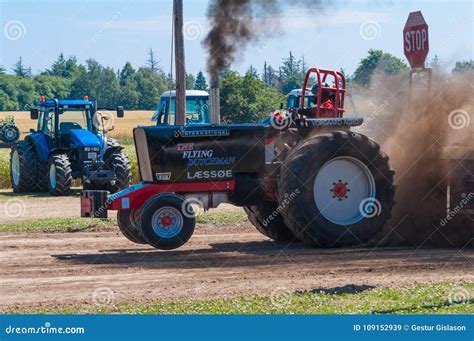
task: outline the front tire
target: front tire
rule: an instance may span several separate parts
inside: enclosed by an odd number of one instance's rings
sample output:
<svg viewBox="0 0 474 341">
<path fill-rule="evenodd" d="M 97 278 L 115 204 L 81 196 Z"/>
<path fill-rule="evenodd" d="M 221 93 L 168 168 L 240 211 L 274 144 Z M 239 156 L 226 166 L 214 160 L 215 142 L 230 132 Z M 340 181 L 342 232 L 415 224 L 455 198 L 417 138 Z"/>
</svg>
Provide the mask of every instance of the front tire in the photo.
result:
<svg viewBox="0 0 474 341">
<path fill-rule="evenodd" d="M 64 196 L 70 194 L 72 183 L 72 171 L 70 162 L 68 157 L 64 154 L 58 154 L 56 155 L 51 155 L 48 162 L 48 186 L 50 194 L 57 196 Z"/>
<path fill-rule="evenodd" d="M 123 235 L 129 240 L 134 243 L 141 244 L 148 244 L 144 237 L 141 231 L 139 223 L 140 215 L 140 210 L 118 210 L 117 215 L 117 220 L 119 228 Z"/>
<path fill-rule="evenodd" d="M 19 128 L 13 125 L 4 125 L 2 129 L 2 133 L 4 142 L 10 144 L 16 142 L 20 137 L 20 133 Z"/>
<path fill-rule="evenodd" d="M 105 164 L 106 168 L 114 170 L 115 176 L 115 180 L 114 184 L 108 184 L 107 189 L 110 193 L 115 193 L 121 190 L 129 187 L 131 180 L 131 169 L 130 162 L 127 156 L 123 152 L 119 151 L 114 151 L 108 155 L 105 159 Z"/>
<path fill-rule="evenodd" d="M 374 237 L 381 229 L 390 216 L 394 201 L 393 171 L 389 165 L 388 158 L 380 149 L 379 145 L 362 135 L 352 132 L 338 131 L 318 135 L 304 142 L 293 151 L 283 163 L 278 186 L 280 203 L 287 195 L 293 198 L 288 204 L 283 206 L 282 215 L 287 226 L 299 239 L 311 246 L 333 247 L 365 243 Z"/>
<path fill-rule="evenodd" d="M 169 193 L 163 193 L 155 196 L 149 199 L 144 205 L 141 210 L 140 225 L 142 233 L 146 241 L 153 247 L 164 250 L 170 250 L 178 248 L 186 243 L 190 238 L 194 232 L 196 221 L 194 214 L 189 213 L 193 212 L 192 207 L 188 207 L 189 204 L 185 201 L 183 197 Z"/>
</svg>

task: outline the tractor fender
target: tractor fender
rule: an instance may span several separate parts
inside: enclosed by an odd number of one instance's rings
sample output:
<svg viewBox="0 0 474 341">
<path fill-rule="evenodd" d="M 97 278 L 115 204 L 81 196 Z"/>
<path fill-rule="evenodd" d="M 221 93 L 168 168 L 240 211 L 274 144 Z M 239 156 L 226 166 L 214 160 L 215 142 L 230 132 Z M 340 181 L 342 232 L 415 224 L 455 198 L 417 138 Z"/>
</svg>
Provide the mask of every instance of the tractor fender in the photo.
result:
<svg viewBox="0 0 474 341">
<path fill-rule="evenodd" d="M 36 154 L 41 161 L 47 161 L 51 152 L 48 141 L 47 137 L 43 134 L 39 133 L 32 133 L 25 137 L 25 141 L 26 140 L 33 144 Z"/>
<path fill-rule="evenodd" d="M 59 148 L 55 148 L 50 151 L 50 155 L 65 154 L 67 155 L 70 151 L 70 149 L 69 148 L 61 147 L 57 147 Z"/>
</svg>

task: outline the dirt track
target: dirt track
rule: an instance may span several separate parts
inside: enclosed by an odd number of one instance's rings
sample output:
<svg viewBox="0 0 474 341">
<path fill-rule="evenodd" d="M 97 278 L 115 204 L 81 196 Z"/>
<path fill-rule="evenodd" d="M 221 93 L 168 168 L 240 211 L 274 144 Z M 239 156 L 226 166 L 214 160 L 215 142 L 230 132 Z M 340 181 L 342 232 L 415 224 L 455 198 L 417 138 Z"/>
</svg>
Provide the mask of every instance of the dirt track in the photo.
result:
<svg viewBox="0 0 474 341">
<path fill-rule="evenodd" d="M 248 223 L 238 226 L 200 226 L 188 244 L 178 250 L 166 252 L 130 243 L 114 229 L 91 232 L 36 234 L 0 234 L 1 247 L 0 290 L 0 310 L 16 307 L 28 307 L 93 304 L 93 292 L 99 288 L 108 288 L 112 290 L 115 303 L 127 301 L 149 301 L 154 299 L 197 298 L 271 292 L 276 289 L 293 291 L 359 285 L 378 287 L 394 287 L 418 283 L 426 283 L 442 281 L 474 281 L 473 268 L 474 250 L 462 250 L 368 249 L 339 249 L 333 250 L 307 249 L 300 245 L 278 246 L 257 233 Z"/>
</svg>

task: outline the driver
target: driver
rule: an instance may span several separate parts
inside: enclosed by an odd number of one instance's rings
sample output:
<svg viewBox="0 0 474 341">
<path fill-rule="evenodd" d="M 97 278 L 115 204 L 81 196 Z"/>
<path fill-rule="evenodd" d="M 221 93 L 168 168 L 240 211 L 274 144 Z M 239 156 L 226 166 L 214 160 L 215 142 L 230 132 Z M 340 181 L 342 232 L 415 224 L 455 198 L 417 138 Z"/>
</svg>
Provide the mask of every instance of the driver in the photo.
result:
<svg viewBox="0 0 474 341">
<path fill-rule="evenodd" d="M 328 118 L 335 117 L 335 107 L 333 99 L 331 95 L 331 91 L 323 88 L 321 96 L 321 107 L 319 111 L 319 117 L 324 118 Z M 318 109 L 317 107 L 319 90 L 319 86 L 320 85 L 316 84 L 312 87 L 311 91 L 313 95 L 313 102 L 314 106 L 311 108 L 312 116 L 314 117 L 318 117 Z M 329 84 L 324 83 L 323 87 L 329 87 Z"/>
</svg>

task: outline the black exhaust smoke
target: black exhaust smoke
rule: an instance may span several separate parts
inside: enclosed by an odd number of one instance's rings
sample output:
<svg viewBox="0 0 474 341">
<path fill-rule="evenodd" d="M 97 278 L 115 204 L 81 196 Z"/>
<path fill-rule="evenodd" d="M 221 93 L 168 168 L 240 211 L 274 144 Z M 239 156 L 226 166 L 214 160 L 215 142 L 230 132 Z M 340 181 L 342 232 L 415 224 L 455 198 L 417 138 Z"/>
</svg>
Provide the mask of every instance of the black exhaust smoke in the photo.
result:
<svg viewBox="0 0 474 341">
<path fill-rule="evenodd" d="M 211 88 L 218 88 L 219 75 L 223 70 L 234 62 L 237 54 L 243 52 L 246 46 L 249 42 L 258 40 L 261 36 L 271 36 L 277 32 L 282 34 L 278 19 L 282 14 L 281 9 L 284 1 L 274 0 L 211 0 L 208 8 L 207 15 L 211 25 L 211 29 L 203 42 L 208 51 L 207 70 L 210 76 L 210 84 Z M 321 0 L 294 0 L 287 6 L 300 6 L 304 8 L 321 8 Z"/>
</svg>

